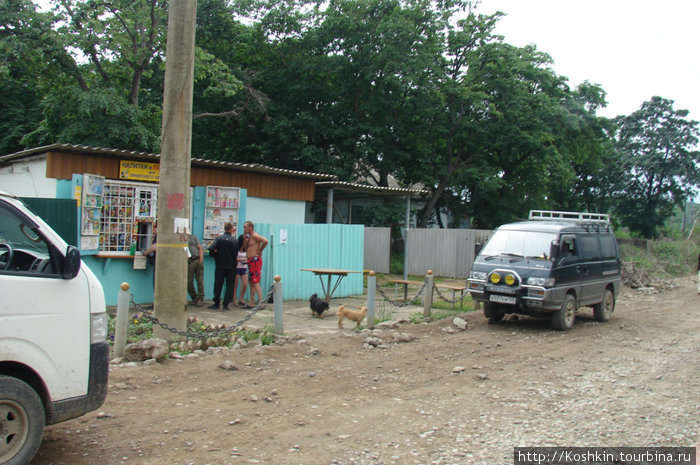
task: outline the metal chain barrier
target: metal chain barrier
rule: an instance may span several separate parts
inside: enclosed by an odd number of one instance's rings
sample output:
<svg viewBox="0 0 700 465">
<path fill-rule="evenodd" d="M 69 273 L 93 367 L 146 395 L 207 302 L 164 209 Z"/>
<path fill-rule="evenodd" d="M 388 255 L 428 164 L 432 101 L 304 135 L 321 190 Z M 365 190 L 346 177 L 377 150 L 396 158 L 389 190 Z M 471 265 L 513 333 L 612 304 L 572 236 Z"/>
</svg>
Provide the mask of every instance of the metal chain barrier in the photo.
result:
<svg viewBox="0 0 700 465">
<path fill-rule="evenodd" d="M 166 330 L 183 337 L 203 339 L 203 338 L 216 337 L 226 334 L 232 333 L 249 320 L 257 313 L 264 308 L 264 303 L 268 302 L 273 293 L 272 289 L 255 307 L 238 322 L 230 326 L 225 327 L 219 330 L 201 333 L 199 332 L 192 332 L 171 327 L 166 324 L 153 315 L 151 311 L 142 307 L 134 302 L 133 294 L 130 294 L 130 304 L 138 309 L 142 314 L 144 318 Z"/>
<path fill-rule="evenodd" d="M 457 303 L 459 302 L 461 306 L 463 300 L 468 296 L 468 293 L 466 293 L 462 294 L 460 298 L 451 299 L 447 298 L 442 294 L 437 286 L 434 286 L 434 290 L 442 300 L 448 303 L 453 304 Z"/>
<path fill-rule="evenodd" d="M 377 282 L 376 288 L 379 293 L 385 301 L 389 302 L 391 305 L 402 308 L 413 304 L 416 300 L 420 298 L 423 293 L 425 289 L 425 284 L 423 284 L 416 295 L 411 299 L 404 302 L 393 301 L 389 298 L 386 295 L 381 288 Z"/>
</svg>

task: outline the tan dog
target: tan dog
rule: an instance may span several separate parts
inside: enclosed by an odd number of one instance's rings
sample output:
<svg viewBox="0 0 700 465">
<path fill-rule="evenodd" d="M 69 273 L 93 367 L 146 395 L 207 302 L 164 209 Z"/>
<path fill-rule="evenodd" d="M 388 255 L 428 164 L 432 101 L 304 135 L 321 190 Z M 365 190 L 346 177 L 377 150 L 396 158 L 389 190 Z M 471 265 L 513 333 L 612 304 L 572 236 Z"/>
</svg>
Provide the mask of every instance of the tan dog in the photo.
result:
<svg viewBox="0 0 700 465">
<path fill-rule="evenodd" d="M 342 305 L 340 305 L 337 311 L 338 321 L 338 327 L 343 329 L 343 325 L 342 325 L 344 318 L 348 318 L 348 319 L 356 322 L 356 327 L 360 325 L 361 322 L 365 317 L 367 313 L 367 307 L 359 307 L 359 310 L 352 310 Z"/>
</svg>

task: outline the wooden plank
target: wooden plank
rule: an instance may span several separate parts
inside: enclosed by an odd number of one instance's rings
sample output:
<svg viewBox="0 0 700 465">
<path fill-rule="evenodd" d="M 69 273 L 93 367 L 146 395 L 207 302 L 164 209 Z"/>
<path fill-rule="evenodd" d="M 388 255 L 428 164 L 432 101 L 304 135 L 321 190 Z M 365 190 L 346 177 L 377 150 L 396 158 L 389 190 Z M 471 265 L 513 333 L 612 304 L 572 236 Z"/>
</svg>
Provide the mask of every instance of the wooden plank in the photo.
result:
<svg viewBox="0 0 700 465">
<path fill-rule="evenodd" d="M 455 285 L 439 283 L 440 284 L 434 284 L 435 287 L 453 290 L 460 290 L 462 291 L 466 289 L 466 286 L 462 285 Z"/>
<path fill-rule="evenodd" d="M 398 280 L 390 279 L 392 280 L 388 280 L 388 282 L 393 283 L 399 284 L 418 285 L 423 285 L 424 283 L 419 281 L 407 280 Z"/>
</svg>

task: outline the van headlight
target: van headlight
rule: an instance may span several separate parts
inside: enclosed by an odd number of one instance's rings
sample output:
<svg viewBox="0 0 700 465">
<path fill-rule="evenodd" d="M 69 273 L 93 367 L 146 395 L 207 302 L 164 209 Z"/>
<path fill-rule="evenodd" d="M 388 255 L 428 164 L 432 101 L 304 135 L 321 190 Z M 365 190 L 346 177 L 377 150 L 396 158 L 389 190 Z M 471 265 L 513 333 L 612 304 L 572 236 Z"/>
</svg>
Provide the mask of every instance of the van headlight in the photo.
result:
<svg viewBox="0 0 700 465">
<path fill-rule="evenodd" d="M 108 324 L 107 314 L 104 312 L 91 315 L 91 343 L 95 343 L 104 342 L 107 340 Z"/>
<path fill-rule="evenodd" d="M 478 280 L 486 280 L 487 276 L 487 274 L 486 272 L 478 271 L 472 271 L 470 274 L 470 278 Z"/>
<path fill-rule="evenodd" d="M 530 277 L 526 280 L 528 285 L 536 286 L 549 287 L 553 287 L 555 283 L 555 279 L 553 278 L 534 277 Z"/>
</svg>

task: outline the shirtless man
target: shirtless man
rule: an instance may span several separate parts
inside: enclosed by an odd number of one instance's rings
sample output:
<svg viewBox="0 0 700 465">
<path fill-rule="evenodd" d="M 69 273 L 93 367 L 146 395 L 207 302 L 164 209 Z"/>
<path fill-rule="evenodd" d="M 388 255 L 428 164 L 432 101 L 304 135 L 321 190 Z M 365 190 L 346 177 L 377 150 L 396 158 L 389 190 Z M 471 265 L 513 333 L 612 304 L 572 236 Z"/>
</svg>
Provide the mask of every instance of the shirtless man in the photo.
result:
<svg viewBox="0 0 700 465">
<path fill-rule="evenodd" d="M 262 264 L 262 259 L 261 255 L 263 250 L 268 244 L 269 240 L 254 231 L 254 223 L 247 220 L 244 224 L 244 233 L 246 242 L 245 247 L 249 272 L 249 280 L 251 289 L 250 296 L 250 302 L 249 307 L 253 308 L 255 304 L 254 292 L 257 296 L 258 302 L 262 304 L 262 292 L 260 284 Z"/>
</svg>

